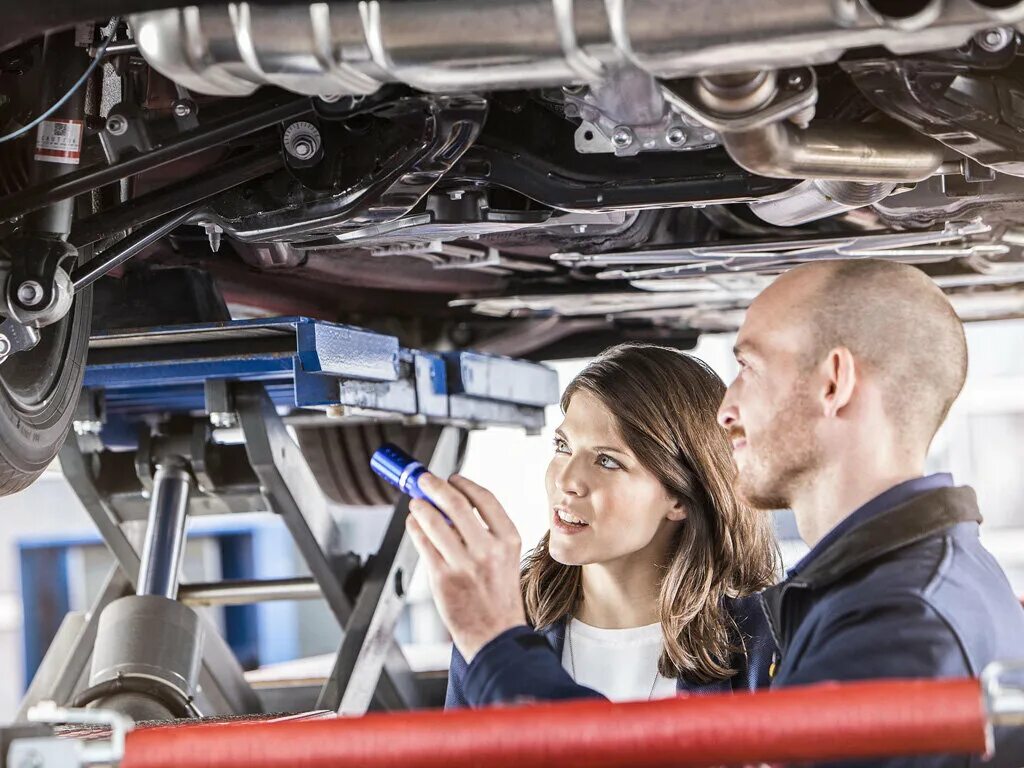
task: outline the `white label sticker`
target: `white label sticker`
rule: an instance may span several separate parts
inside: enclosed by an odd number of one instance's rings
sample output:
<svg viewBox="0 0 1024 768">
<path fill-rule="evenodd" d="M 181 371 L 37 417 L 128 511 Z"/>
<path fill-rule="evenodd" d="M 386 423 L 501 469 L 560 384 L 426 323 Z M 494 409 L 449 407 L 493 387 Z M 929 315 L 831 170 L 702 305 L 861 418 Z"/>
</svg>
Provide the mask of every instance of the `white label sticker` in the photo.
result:
<svg viewBox="0 0 1024 768">
<path fill-rule="evenodd" d="M 83 129 L 83 122 L 78 120 L 48 120 L 41 123 L 38 129 L 35 154 L 35 160 L 39 161 L 78 165 L 80 161 L 80 154 Z"/>
</svg>

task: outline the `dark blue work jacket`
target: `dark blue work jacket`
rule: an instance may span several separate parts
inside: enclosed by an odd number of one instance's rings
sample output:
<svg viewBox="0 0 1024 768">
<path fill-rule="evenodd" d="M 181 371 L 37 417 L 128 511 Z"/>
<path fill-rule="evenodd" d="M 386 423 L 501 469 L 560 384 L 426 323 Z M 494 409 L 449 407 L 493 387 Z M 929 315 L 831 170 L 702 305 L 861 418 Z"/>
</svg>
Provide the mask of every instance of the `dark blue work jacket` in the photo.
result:
<svg viewBox="0 0 1024 768">
<path fill-rule="evenodd" d="M 469 666 L 457 649 L 453 649 L 445 708 L 529 701 L 600 697 L 598 692 L 576 683 L 561 664 L 564 640 L 565 622 L 561 621 L 539 633 L 525 625 L 507 630 L 484 646 Z M 774 649 L 760 597 L 726 599 L 726 604 L 739 629 L 745 652 L 732 659 L 732 666 L 739 671 L 732 678 L 705 684 L 689 683 L 680 678 L 677 685 L 679 692 L 703 694 L 753 690 L 767 685 Z"/>
<path fill-rule="evenodd" d="M 974 490 L 942 482 L 942 475 L 898 485 L 855 513 L 816 547 L 783 583 L 764 591 L 764 602 L 781 658 L 772 688 L 789 687 L 823 682 L 889 678 L 948 678 L 976 676 L 992 661 L 1024 659 L 1024 613 L 1001 567 L 979 541 L 980 516 Z M 871 766 L 875 768 L 982 768 L 979 756 L 944 755 L 938 756 L 835 763 L 836 767 Z M 1024 728 L 996 730 L 996 760 L 983 764 L 989 768 L 1018 768 L 1024 764 Z"/>
</svg>

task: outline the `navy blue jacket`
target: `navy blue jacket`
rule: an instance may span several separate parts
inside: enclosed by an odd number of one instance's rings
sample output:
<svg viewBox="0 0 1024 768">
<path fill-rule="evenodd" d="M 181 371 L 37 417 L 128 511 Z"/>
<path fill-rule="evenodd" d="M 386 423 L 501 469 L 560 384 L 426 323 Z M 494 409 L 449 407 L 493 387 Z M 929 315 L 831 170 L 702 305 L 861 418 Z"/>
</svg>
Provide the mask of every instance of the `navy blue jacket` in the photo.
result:
<svg viewBox="0 0 1024 768">
<path fill-rule="evenodd" d="M 966 487 L 942 487 L 916 494 L 901 503 L 860 516 L 860 522 L 836 536 L 784 582 L 764 592 L 764 601 L 781 658 L 772 688 L 814 683 L 879 678 L 941 678 L 978 676 L 990 661 L 1024 659 L 1024 612 L 999 565 L 979 541 L 980 516 L 974 491 Z M 938 756 L 841 763 L 844 768 L 856 765 L 897 768 L 981 768 L 980 757 Z M 998 731 L 996 761 L 984 764 L 989 768 L 1017 768 L 1024 764 L 1024 729 Z"/>
<path fill-rule="evenodd" d="M 575 682 L 561 664 L 565 625 L 563 620 L 540 633 L 524 625 L 507 630 L 481 648 L 469 666 L 457 649 L 453 649 L 446 700 L 446 708 L 530 701 L 601 697 L 599 693 Z M 769 680 L 769 670 L 775 650 L 759 595 L 726 601 L 726 605 L 739 629 L 745 653 L 737 654 L 731 665 L 739 671 L 732 678 L 701 685 L 678 680 L 678 691 L 694 694 L 722 693 L 766 687 Z"/>
</svg>

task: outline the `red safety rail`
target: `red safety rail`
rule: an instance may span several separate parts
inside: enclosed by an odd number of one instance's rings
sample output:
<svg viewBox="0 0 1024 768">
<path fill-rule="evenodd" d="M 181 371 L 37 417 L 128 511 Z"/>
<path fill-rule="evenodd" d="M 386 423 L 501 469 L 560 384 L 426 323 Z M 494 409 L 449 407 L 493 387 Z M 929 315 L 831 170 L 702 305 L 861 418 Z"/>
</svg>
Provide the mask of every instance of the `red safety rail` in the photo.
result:
<svg viewBox="0 0 1024 768">
<path fill-rule="evenodd" d="M 697 767 L 939 753 L 982 753 L 985 749 L 985 715 L 978 681 L 969 679 L 940 681 L 890 681 L 823 685 L 747 694 L 706 696 L 617 704 L 599 700 L 446 712 L 426 711 L 280 723 L 242 723 L 150 728 L 129 733 L 122 768 L 322 768 L 400 766 L 407 768 L 490 768 L 654 766 Z"/>
</svg>

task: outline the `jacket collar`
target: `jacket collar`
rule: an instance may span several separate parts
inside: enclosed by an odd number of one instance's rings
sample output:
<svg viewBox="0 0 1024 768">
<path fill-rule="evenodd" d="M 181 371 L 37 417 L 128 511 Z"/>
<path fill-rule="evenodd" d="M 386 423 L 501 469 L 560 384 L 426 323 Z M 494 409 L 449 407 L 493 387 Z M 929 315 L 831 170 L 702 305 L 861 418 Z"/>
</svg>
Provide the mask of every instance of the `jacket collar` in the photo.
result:
<svg viewBox="0 0 1024 768">
<path fill-rule="evenodd" d="M 954 486 L 952 475 L 946 473 L 939 473 L 926 476 L 913 478 L 897 484 L 866 502 L 840 522 L 821 538 L 810 551 L 790 571 L 788 575 L 791 579 L 805 569 L 844 535 L 876 516 L 912 500 L 919 495 L 941 488 L 950 488 Z"/>
<path fill-rule="evenodd" d="M 763 594 L 765 607 L 776 643 L 781 650 L 784 646 L 779 635 L 783 597 L 792 588 L 817 589 L 830 586 L 854 570 L 961 522 L 982 522 L 974 490 L 969 487 L 943 488 L 921 494 L 906 502 L 876 516 L 850 530 L 833 543 L 794 577 L 766 590 Z"/>
<path fill-rule="evenodd" d="M 541 631 L 541 633 L 545 638 L 557 656 L 561 659 L 563 651 L 565 639 L 565 629 L 567 619 L 563 618 L 555 622 Z"/>
</svg>

